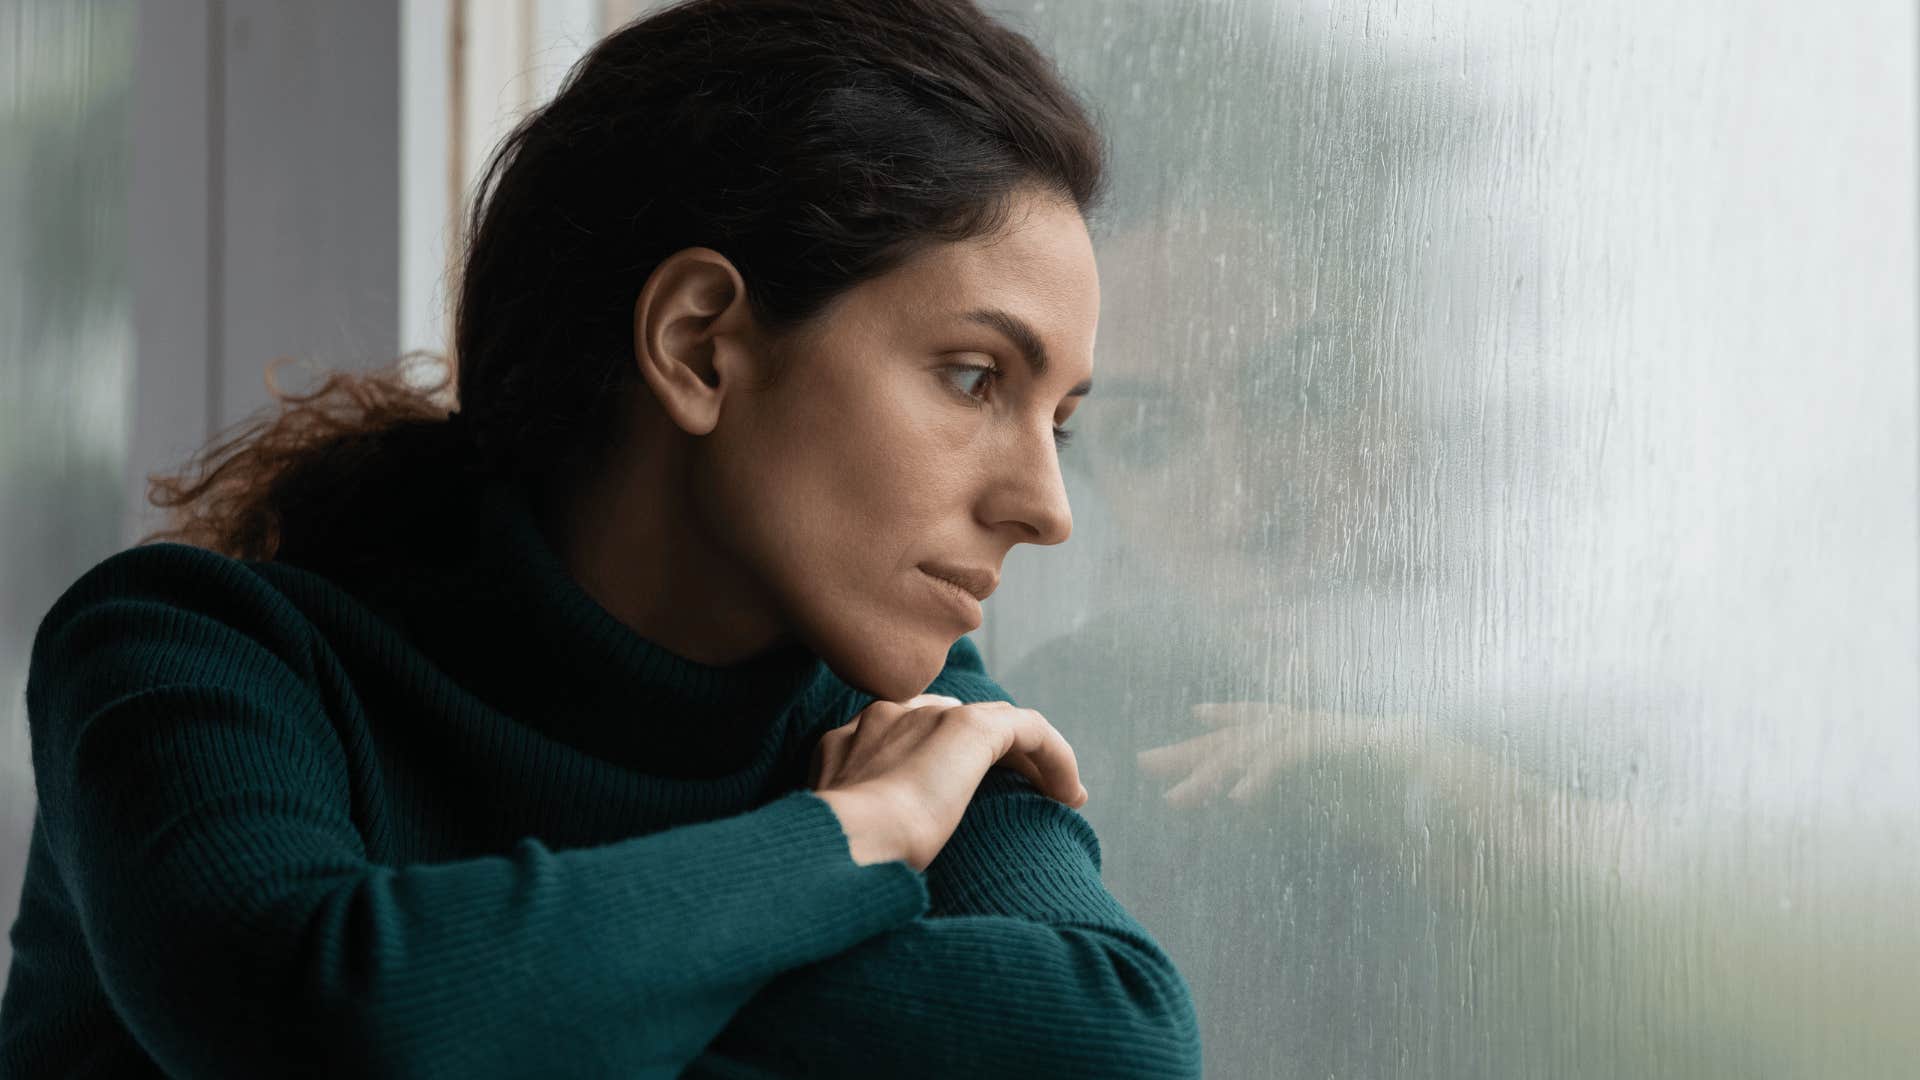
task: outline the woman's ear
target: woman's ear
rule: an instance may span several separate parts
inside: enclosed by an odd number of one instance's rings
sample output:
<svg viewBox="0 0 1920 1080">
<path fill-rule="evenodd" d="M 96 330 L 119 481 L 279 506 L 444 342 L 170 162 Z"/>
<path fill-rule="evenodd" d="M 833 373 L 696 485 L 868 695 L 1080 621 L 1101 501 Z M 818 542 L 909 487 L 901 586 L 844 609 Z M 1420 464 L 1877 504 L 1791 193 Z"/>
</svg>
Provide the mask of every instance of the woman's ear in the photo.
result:
<svg viewBox="0 0 1920 1080">
<path fill-rule="evenodd" d="M 688 434 L 706 435 L 717 425 L 722 400 L 728 391 L 743 384 L 753 365 L 756 336 L 743 278 L 729 260 L 711 248 L 697 247 L 680 250 L 662 261 L 650 275 L 636 300 L 633 313 L 633 351 L 640 373 L 664 411 Z"/>
</svg>

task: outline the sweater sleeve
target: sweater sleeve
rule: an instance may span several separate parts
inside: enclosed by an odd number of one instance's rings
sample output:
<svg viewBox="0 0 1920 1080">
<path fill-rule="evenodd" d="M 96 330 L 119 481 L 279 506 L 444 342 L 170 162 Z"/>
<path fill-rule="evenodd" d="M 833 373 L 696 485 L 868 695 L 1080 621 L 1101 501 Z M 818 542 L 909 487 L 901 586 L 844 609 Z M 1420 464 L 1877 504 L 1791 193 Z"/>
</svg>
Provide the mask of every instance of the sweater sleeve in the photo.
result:
<svg viewBox="0 0 1920 1080">
<path fill-rule="evenodd" d="M 1182 1078 L 1202 1075 L 1198 1023 L 1189 987 L 1163 949 L 1101 884 L 1099 841 L 1080 813 L 1041 793 L 1014 769 L 990 768 L 952 837 L 925 873 L 932 903 L 928 914 L 871 938 L 841 955 L 779 976 L 750 1000 L 688 1074 L 693 1077 L 834 1076 L 961 1078 L 1002 1075 L 1123 1078 Z M 1013 700 L 985 674 L 977 650 L 963 637 L 953 648 L 947 669 L 928 690 L 968 701 Z M 874 699 L 859 695 L 833 723 L 845 723 Z"/>
<path fill-rule="evenodd" d="M 395 867 L 371 863 L 353 819 L 355 788 L 346 748 L 313 678 L 315 632 L 289 603 L 242 563 L 182 545 L 162 544 L 126 550 L 94 568 L 56 602 L 35 636 L 26 698 L 42 823 L 106 994 L 136 1039 L 168 1074 L 202 1077 L 278 1075 L 408 1076 L 679 1075 L 747 999 L 776 974 L 834 955 L 927 911 L 925 880 L 904 862 L 856 865 L 834 810 L 811 792 L 798 790 L 750 812 L 596 847 L 554 851 L 532 837 L 497 855 Z"/>
</svg>

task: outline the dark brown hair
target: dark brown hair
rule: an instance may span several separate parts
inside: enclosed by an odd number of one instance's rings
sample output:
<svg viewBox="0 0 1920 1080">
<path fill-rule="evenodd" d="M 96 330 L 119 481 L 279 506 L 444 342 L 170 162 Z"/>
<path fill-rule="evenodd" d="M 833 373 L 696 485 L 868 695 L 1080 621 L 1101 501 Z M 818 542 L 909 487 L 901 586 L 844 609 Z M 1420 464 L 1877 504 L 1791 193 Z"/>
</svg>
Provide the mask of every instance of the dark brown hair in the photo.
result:
<svg viewBox="0 0 1920 1080">
<path fill-rule="evenodd" d="M 437 502 L 459 498 L 465 481 L 566 485 L 597 466 L 616 436 L 620 392 L 641 381 L 632 358 L 631 308 L 651 271 L 669 254 L 694 245 L 714 248 L 735 263 L 760 326 L 774 340 L 801 327 L 845 290 L 887 272 L 930 244 L 989 235 L 1004 227 L 1017 190 L 1031 187 L 1072 202 L 1086 218 L 1103 197 L 1106 149 L 1097 127 L 1050 61 L 1030 41 L 963 0 L 688 0 L 652 14 L 602 39 L 571 71 L 553 100 L 518 123 L 487 162 L 471 209 L 447 375 L 458 389 L 457 424 L 431 388 L 409 382 L 403 365 L 375 372 L 333 372 L 313 392 L 288 396 L 268 381 L 278 404 L 202 451 L 181 475 L 149 477 L 149 501 L 172 510 L 171 528 L 144 538 L 198 544 L 239 558 L 278 559 L 326 568 L 362 561 Z"/>
</svg>

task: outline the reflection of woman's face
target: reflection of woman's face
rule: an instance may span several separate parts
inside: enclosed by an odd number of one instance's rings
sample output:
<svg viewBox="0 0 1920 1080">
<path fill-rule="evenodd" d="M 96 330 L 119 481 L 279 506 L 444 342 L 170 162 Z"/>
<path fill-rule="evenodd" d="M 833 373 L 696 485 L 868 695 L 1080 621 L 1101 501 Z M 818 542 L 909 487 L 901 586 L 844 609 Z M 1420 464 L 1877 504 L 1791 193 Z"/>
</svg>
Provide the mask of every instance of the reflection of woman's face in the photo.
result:
<svg viewBox="0 0 1920 1080">
<path fill-rule="evenodd" d="M 1228 590 L 1246 587 L 1248 576 L 1338 558 L 1358 503 L 1378 508 L 1383 500 L 1377 415 L 1362 398 L 1378 373 L 1354 369 L 1337 323 L 1327 317 L 1300 326 L 1261 330 L 1269 339 L 1251 342 L 1242 329 L 1275 309 L 1279 283 L 1246 280 L 1223 295 L 1192 297 L 1189 311 L 1185 294 L 1154 291 L 1194 280 L 1169 272 L 1165 235 L 1138 231 L 1105 241 L 1102 256 L 1125 271 L 1108 282 L 1111 345 L 1102 355 L 1101 393 L 1082 426 L 1085 455 L 1077 461 L 1108 497 L 1121 543 L 1143 548 L 1163 565 L 1203 572 Z M 1210 332 L 1173 337 L 1181 325 L 1214 327 Z"/>
<path fill-rule="evenodd" d="M 1018 543 L 1057 544 L 1069 539 L 1072 519 L 1056 449 L 1056 434 L 1084 400 L 1071 391 L 1090 377 L 1100 296 L 1091 243 L 1080 215 L 1070 204 L 1035 198 L 1017 205 L 1008 234 L 994 239 L 941 245 L 840 297 L 810 328 L 789 343 L 785 372 L 772 388 L 739 395 L 703 447 L 693 488 L 706 502 L 701 514 L 788 627 L 850 682 L 891 701 L 916 695 L 937 675 L 953 642 L 979 625 L 980 611 L 928 575 L 927 564 L 948 564 L 997 578 L 1008 551 Z M 1034 375 L 1017 342 L 980 311 L 999 311 L 1027 325 L 1049 360 L 1044 374 Z"/>
</svg>

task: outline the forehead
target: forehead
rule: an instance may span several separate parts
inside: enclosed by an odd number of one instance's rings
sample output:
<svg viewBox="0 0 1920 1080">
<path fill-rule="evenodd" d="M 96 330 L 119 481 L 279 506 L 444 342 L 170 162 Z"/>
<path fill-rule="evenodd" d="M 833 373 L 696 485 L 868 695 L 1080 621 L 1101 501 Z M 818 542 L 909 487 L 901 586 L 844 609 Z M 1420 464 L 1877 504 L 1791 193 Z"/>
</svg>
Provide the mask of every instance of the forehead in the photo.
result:
<svg viewBox="0 0 1920 1080">
<path fill-rule="evenodd" d="M 1050 352 L 1077 370 L 1091 354 L 1099 315 L 1099 281 L 1090 238 L 1080 215 L 1068 204 L 1045 200 L 1016 207 L 1005 230 L 992 236 L 932 245 L 889 274 L 870 283 L 866 307 L 900 331 L 921 333 L 946 329 L 991 332 L 963 317 L 969 311 L 998 308 L 1031 324 Z"/>
</svg>

